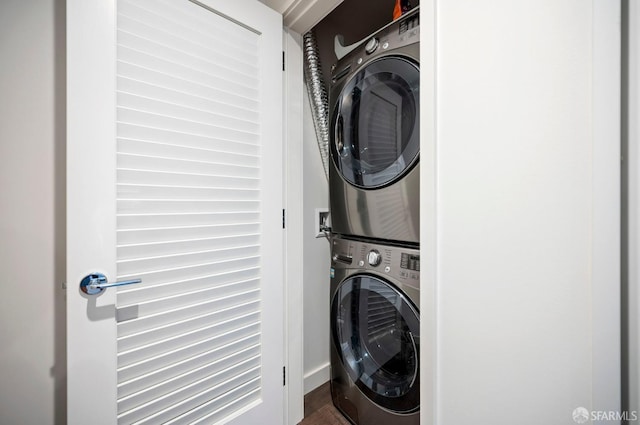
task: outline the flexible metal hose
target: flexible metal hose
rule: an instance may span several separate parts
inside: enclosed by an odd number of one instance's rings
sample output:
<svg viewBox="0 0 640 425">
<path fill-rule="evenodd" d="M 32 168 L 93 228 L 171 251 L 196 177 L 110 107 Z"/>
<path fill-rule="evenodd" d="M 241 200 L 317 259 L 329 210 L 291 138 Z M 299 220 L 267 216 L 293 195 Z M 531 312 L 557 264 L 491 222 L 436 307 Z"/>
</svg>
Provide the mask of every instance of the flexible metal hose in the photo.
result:
<svg viewBox="0 0 640 425">
<path fill-rule="evenodd" d="M 323 78 L 317 43 L 314 30 L 310 30 L 303 37 L 304 71 L 305 81 L 309 98 L 317 141 L 325 174 L 328 180 L 329 119 L 328 102 L 328 97 Z"/>
</svg>

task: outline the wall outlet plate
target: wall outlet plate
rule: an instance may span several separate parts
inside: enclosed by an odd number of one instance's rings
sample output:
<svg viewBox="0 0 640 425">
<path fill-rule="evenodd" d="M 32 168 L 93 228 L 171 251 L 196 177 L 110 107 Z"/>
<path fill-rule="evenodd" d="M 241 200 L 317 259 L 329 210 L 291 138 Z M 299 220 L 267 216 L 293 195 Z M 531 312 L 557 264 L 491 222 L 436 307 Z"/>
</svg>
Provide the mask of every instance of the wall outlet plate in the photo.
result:
<svg viewBox="0 0 640 425">
<path fill-rule="evenodd" d="M 330 217 L 329 208 L 315 208 L 314 225 L 314 231 L 316 235 L 315 238 L 321 238 L 326 236 L 326 233 L 330 231 Z"/>
</svg>

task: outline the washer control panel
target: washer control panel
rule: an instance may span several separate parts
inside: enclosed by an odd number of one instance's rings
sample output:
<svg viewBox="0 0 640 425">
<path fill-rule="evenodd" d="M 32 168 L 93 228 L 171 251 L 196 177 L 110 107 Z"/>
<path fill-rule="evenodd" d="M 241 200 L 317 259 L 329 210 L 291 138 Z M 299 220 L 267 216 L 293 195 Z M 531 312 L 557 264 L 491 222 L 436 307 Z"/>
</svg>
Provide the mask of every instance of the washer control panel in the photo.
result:
<svg viewBox="0 0 640 425">
<path fill-rule="evenodd" d="M 380 244 L 340 238 L 332 238 L 332 249 L 331 266 L 335 269 L 356 269 L 364 271 L 370 271 L 389 276 L 415 288 L 419 288 L 420 276 L 420 257 L 419 250 L 415 248 Z"/>
</svg>

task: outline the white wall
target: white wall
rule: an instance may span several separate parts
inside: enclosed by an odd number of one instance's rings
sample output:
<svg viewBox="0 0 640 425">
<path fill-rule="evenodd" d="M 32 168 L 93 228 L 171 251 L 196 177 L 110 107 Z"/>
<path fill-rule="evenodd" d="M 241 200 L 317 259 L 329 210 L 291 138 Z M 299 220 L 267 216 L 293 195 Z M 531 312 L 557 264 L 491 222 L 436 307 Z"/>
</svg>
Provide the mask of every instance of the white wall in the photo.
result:
<svg viewBox="0 0 640 425">
<path fill-rule="evenodd" d="M 64 279 L 65 225 L 65 150 L 65 66 L 64 39 L 65 2 L 56 0 L 2 0 L 0 6 L 0 125 L 0 248 L 0 424 L 65 424 L 65 338 L 64 303 L 61 284 Z"/>
<path fill-rule="evenodd" d="M 437 118 L 436 141 L 437 169 L 435 173 L 437 220 L 436 289 L 437 311 L 420 313 L 436 315 L 436 389 L 434 422 L 440 425 L 491 424 L 574 424 L 572 413 L 576 407 L 619 409 L 619 289 L 618 242 L 619 169 L 617 95 L 619 84 L 616 57 L 619 48 L 609 34 L 616 34 L 615 2 L 610 2 L 605 48 L 614 56 L 604 59 L 597 30 L 601 1 L 567 0 L 437 0 L 436 74 Z M 603 398 L 602 391 L 614 388 Z M 611 97 L 602 97 L 603 88 Z"/>
<path fill-rule="evenodd" d="M 330 257 L 329 242 L 324 238 L 315 239 L 314 220 L 315 208 L 328 208 L 328 187 L 317 144 L 308 97 L 305 90 L 303 102 L 303 236 L 303 251 L 304 331 L 304 387 L 305 393 L 328 381 L 329 377 L 329 279 Z"/>
</svg>

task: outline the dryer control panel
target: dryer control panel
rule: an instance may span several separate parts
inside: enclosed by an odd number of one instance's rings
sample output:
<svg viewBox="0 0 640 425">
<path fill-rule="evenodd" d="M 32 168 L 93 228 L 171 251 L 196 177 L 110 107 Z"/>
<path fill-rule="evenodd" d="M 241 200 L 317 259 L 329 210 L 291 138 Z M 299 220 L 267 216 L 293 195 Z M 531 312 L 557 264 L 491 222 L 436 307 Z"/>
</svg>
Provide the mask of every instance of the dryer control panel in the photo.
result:
<svg viewBox="0 0 640 425">
<path fill-rule="evenodd" d="M 332 83 L 336 83 L 347 75 L 356 71 L 360 66 L 377 57 L 383 55 L 394 54 L 394 50 L 413 44 L 418 43 L 420 39 L 419 7 L 416 7 L 398 19 L 390 23 L 366 39 L 357 47 L 338 62 L 331 67 L 331 79 Z"/>
<path fill-rule="evenodd" d="M 386 245 L 362 241 L 339 238 L 332 238 L 332 267 L 336 269 L 347 269 L 372 272 L 395 279 L 414 288 L 419 288 L 420 276 L 420 255 L 418 249 L 393 245 Z"/>
</svg>

